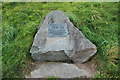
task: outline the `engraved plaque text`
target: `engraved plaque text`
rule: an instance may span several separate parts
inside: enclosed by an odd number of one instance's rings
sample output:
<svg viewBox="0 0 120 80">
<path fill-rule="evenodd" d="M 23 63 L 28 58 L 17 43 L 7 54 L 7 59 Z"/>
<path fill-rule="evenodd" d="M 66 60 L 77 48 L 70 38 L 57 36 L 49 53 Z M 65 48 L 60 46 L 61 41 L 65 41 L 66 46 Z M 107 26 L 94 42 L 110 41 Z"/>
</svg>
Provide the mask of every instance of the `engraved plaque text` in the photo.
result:
<svg viewBox="0 0 120 80">
<path fill-rule="evenodd" d="M 48 36 L 51 37 L 64 37 L 68 35 L 67 24 L 65 23 L 49 23 L 48 26 Z"/>
</svg>

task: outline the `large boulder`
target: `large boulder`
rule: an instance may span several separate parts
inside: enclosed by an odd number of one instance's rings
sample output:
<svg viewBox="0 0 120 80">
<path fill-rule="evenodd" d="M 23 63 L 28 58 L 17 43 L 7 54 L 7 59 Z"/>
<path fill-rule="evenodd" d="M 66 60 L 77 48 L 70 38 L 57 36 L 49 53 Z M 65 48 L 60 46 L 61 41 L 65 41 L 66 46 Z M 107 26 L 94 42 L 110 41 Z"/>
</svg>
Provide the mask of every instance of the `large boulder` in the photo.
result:
<svg viewBox="0 0 120 80">
<path fill-rule="evenodd" d="M 70 61 L 72 60 L 74 62 L 81 62 L 81 63 L 85 62 L 89 59 L 95 54 L 97 50 L 96 51 L 96 46 L 87 39 L 72 23 L 69 19 L 63 12 L 57 10 L 50 13 L 42 20 L 40 25 L 36 34 L 30 51 L 32 58 L 36 61 Z"/>
</svg>

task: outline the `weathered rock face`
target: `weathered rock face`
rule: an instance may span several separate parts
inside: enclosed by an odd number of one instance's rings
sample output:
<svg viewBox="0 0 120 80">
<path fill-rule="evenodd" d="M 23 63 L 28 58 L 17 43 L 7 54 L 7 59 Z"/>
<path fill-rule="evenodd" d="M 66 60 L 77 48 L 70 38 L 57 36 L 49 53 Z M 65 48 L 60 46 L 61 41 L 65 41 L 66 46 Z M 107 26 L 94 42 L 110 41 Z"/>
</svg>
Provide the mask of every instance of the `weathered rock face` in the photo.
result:
<svg viewBox="0 0 120 80">
<path fill-rule="evenodd" d="M 38 31 L 35 36 L 30 52 L 32 56 L 35 61 L 68 61 L 72 60 L 74 62 L 80 62 L 82 63 L 86 61 L 90 58 L 95 54 L 97 50 L 96 51 L 96 46 L 92 43 L 75 27 L 74 26 L 67 16 L 62 12 L 60 11 L 54 11 L 50 13 L 44 18 L 44 19 L 39 27 Z"/>
</svg>

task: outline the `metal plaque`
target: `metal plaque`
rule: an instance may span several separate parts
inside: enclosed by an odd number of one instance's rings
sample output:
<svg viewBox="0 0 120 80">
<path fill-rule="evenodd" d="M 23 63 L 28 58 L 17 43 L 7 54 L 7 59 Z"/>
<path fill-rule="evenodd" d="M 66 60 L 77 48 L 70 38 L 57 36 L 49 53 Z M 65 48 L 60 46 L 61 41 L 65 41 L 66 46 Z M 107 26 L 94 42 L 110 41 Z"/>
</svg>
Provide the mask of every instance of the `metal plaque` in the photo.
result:
<svg viewBox="0 0 120 80">
<path fill-rule="evenodd" d="M 51 37 L 64 37 L 68 35 L 67 24 L 65 23 L 49 23 L 48 26 L 48 36 Z"/>
</svg>

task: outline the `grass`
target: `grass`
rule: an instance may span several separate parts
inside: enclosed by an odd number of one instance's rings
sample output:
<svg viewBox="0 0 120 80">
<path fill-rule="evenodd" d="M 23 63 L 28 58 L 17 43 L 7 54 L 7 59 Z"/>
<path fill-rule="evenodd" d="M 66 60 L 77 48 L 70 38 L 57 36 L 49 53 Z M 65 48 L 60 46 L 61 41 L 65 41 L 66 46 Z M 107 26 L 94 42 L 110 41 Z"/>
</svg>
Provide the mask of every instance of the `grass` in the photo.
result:
<svg viewBox="0 0 120 80">
<path fill-rule="evenodd" d="M 56 3 L 51 2 L 47 3 L 47 2 L 32 3 L 28 3 L 20 2 L 21 3 L 13 2 L 12 3 L 4 2 L 2 8 L 2 30 L 3 28 L 2 35 L 2 50 L 3 78 L 19 78 L 24 77 L 25 72 L 29 72 L 30 68 L 30 64 L 33 62 L 29 52 L 34 36 L 36 32 L 36 28 L 40 25 L 40 22 L 45 15 L 54 10 L 60 10 L 66 13 L 75 26 L 76 27 L 92 42 L 96 45 L 98 50 L 95 56 L 95 60 L 98 65 L 98 70 L 100 71 L 94 76 L 100 78 L 98 77 L 109 76 L 107 77 L 113 76 L 114 78 L 119 77 L 120 77 L 118 73 L 117 74 L 118 68 L 118 59 L 119 61 L 118 54 L 118 3 L 100 3 L 76 2 L 60 3 L 56 2 Z M 101 73 L 103 74 L 98 74 Z"/>
</svg>

